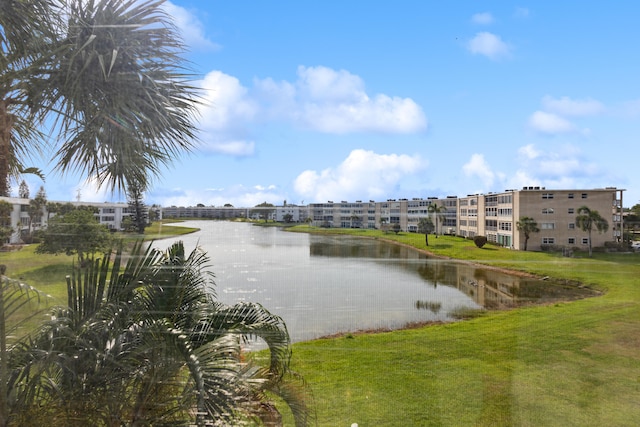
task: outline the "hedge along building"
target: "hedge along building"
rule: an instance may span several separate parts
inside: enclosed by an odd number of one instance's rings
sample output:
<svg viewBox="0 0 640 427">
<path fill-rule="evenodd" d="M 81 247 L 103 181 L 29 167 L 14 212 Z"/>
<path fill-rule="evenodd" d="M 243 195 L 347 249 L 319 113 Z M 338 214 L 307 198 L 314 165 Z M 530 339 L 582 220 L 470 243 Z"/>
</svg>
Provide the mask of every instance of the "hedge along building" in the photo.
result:
<svg viewBox="0 0 640 427">
<path fill-rule="evenodd" d="M 501 193 L 477 194 L 458 199 L 458 234 L 464 237 L 472 237 L 476 235 L 485 235 L 489 241 L 518 250 L 524 249 L 525 239 L 524 233 L 517 229 L 517 222 L 524 217 L 532 218 L 537 224 L 539 231 L 531 234 L 526 247 L 531 250 L 538 250 L 548 247 L 560 247 L 586 249 L 589 244 L 589 234 L 581 229 L 575 222 L 580 208 L 586 206 L 592 211 L 596 211 L 609 223 L 609 229 L 601 234 L 595 230 L 591 233 L 592 247 L 604 246 L 606 242 L 620 241 L 622 237 L 622 220 L 623 190 L 612 187 L 602 189 L 580 190 L 549 190 L 544 187 L 523 187 L 523 190 L 507 190 Z"/>
<path fill-rule="evenodd" d="M 51 217 L 55 216 L 55 212 L 48 212 L 46 204 L 42 209 L 41 214 L 32 217 L 29 213 L 30 199 L 24 198 L 4 197 L 0 197 L 0 201 L 6 202 L 12 205 L 12 209 L 10 215 L 10 225 L 13 231 L 8 243 L 15 244 L 22 243 L 22 237 L 25 232 L 39 229 L 45 227 Z M 128 204 L 124 203 L 74 202 L 56 202 L 63 205 L 70 204 L 76 207 L 81 206 L 85 206 L 96 208 L 95 216 L 97 220 L 108 228 L 114 230 L 121 230 L 123 219 L 131 215 Z"/>
</svg>

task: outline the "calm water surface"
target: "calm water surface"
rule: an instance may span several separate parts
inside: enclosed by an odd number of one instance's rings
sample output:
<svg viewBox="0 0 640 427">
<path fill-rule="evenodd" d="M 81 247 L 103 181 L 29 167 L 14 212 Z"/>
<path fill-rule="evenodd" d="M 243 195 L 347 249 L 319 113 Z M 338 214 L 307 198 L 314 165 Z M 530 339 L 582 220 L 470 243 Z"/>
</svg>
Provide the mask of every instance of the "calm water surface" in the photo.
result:
<svg viewBox="0 0 640 427">
<path fill-rule="evenodd" d="M 154 247 L 164 249 L 175 241 L 182 240 L 188 253 L 199 245 L 209 255 L 216 282 L 215 292 L 220 301 L 231 305 L 244 300 L 259 303 L 285 320 L 293 342 L 311 339 L 335 333 L 378 328 L 397 328 L 411 322 L 452 321 L 451 312 L 463 308 L 490 308 L 569 298 L 573 290 L 544 281 L 521 278 L 446 260 L 431 259 L 415 250 L 374 240 L 344 236 L 322 236 L 287 232 L 278 228 L 253 226 L 246 223 L 211 221 L 188 221 L 179 225 L 200 228 L 200 232 L 155 242 Z"/>
</svg>

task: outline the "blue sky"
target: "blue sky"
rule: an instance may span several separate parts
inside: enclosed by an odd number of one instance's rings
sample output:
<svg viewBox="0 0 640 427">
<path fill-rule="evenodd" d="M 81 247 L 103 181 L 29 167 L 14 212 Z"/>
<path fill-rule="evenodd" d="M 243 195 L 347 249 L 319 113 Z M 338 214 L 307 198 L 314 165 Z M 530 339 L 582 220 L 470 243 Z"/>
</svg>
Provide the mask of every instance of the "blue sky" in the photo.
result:
<svg viewBox="0 0 640 427">
<path fill-rule="evenodd" d="M 188 56 L 203 88 L 206 102 L 202 109 L 198 149 L 175 160 L 146 195 L 146 202 L 164 205 L 216 205 L 253 206 L 264 201 L 276 204 L 398 198 L 460 196 L 478 192 L 497 192 L 531 185 L 557 189 L 617 187 L 626 189 L 624 206 L 640 203 L 640 173 L 637 138 L 640 133 L 640 58 L 638 54 L 640 3 L 632 1 L 592 2 L 574 1 L 553 2 L 463 1 L 457 2 L 399 1 L 253 1 L 174 0 L 166 4 L 190 49 Z M 123 196 L 105 194 L 75 177 L 50 177 L 44 185 L 50 200 L 123 200 Z M 35 178 L 27 178 L 34 194 L 42 183 Z"/>
</svg>

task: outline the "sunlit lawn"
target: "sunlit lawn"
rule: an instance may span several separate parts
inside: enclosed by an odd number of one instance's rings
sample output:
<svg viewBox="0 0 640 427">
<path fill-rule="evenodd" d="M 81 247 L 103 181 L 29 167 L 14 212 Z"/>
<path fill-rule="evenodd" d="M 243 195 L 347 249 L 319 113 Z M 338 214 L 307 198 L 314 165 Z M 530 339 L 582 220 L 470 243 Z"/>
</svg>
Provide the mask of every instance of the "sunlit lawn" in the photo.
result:
<svg viewBox="0 0 640 427">
<path fill-rule="evenodd" d="M 35 253 L 37 244 L 24 246 L 14 251 L 0 252 L 0 264 L 7 265 L 6 275 L 14 279 L 18 279 L 53 297 L 56 303 L 66 302 L 66 276 L 70 273 L 75 257 L 62 254 L 58 255 L 40 254 Z M 145 230 L 145 235 L 126 234 L 116 235 L 127 241 L 139 240 L 142 236 L 145 240 L 153 240 L 190 233 L 198 230 L 194 228 L 182 227 L 178 225 L 165 225 L 169 223 L 178 221 L 168 221 L 164 223 L 155 222 Z"/>
<path fill-rule="evenodd" d="M 367 335 L 353 334 L 345 337 L 294 344 L 293 369 L 303 376 L 314 392 L 319 426 L 397 426 L 640 426 L 640 254 L 613 254 L 595 253 L 592 259 L 580 254 L 573 258 L 565 258 L 556 254 L 516 251 L 490 246 L 476 248 L 472 241 L 450 236 L 429 237 L 430 246 L 425 248 L 423 235 L 410 233 L 386 234 L 376 230 L 326 230 L 300 225 L 291 230 L 318 232 L 336 232 L 385 239 L 431 251 L 439 256 L 455 258 L 547 276 L 575 280 L 605 292 L 603 296 L 574 302 L 491 313 L 473 320 L 409 330 Z M 52 295 L 56 301 L 63 302 L 66 295 L 65 277 L 70 271 L 72 257 L 34 254 L 35 244 L 17 251 L 0 253 L 0 264 L 7 265 L 7 275 L 24 281 Z M 147 229 L 144 238 L 153 239 L 190 231 L 165 226 Z"/>
<path fill-rule="evenodd" d="M 593 260 L 583 256 L 566 258 L 553 254 L 516 251 L 494 247 L 476 248 L 472 241 L 446 236 L 430 237 L 430 250 L 441 256 L 453 257 L 555 277 L 573 279 L 605 291 L 605 295 L 580 301 L 491 313 L 473 320 L 418 329 L 366 335 L 354 334 L 341 338 L 299 343 L 294 346 L 294 369 L 306 379 L 314 391 L 319 426 L 358 425 L 366 426 L 638 426 L 640 420 L 640 254 L 594 254 Z M 402 233 L 397 236 L 376 231 L 359 230 L 352 234 L 388 239 L 425 249 L 423 235 Z M 302 231 L 315 230 L 306 226 L 297 226 Z"/>
</svg>

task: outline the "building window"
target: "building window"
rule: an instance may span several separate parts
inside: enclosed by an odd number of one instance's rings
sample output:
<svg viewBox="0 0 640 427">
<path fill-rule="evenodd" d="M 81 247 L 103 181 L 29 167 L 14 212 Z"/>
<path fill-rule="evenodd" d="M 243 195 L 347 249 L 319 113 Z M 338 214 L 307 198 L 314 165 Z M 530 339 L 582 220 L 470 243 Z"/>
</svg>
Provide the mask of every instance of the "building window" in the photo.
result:
<svg viewBox="0 0 640 427">
<path fill-rule="evenodd" d="M 582 238 L 582 244 L 584 245 L 588 245 L 589 243 L 589 239 L 587 238 Z"/>
<path fill-rule="evenodd" d="M 503 231 L 512 231 L 512 223 L 510 222 L 500 222 L 499 225 L 499 229 Z"/>
<path fill-rule="evenodd" d="M 574 245 L 576 240 L 575 238 L 571 237 L 572 238 L 568 238 L 568 244 L 570 245 Z"/>
<path fill-rule="evenodd" d="M 568 229 L 575 229 L 576 226 L 575 223 L 569 223 L 568 225 Z"/>
<path fill-rule="evenodd" d="M 550 245 L 555 243 L 555 238 L 551 237 L 543 237 L 542 240 L 542 244 L 550 244 Z"/>
<path fill-rule="evenodd" d="M 574 214 L 575 211 L 574 208 L 568 208 L 568 214 Z"/>
<path fill-rule="evenodd" d="M 586 199 L 588 195 L 586 194 L 588 193 L 582 193 L 581 196 L 582 199 Z"/>
<path fill-rule="evenodd" d="M 542 214 L 552 214 L 554 213 L 554 209 L 552 208 L 545 208 L 543 209 L 542 210 Z"/>
<path fill-rule="evenodd" d="M 546 230 L 550 230 L 555 229 L 555 223 L 541 223 L 540 226 L 541 229 Z"/>
<path fill-rule="evenodd" d="M 554 193 L 542 193 L 542 199 L 553 199 L 554 197 Z"/>
</svg>

